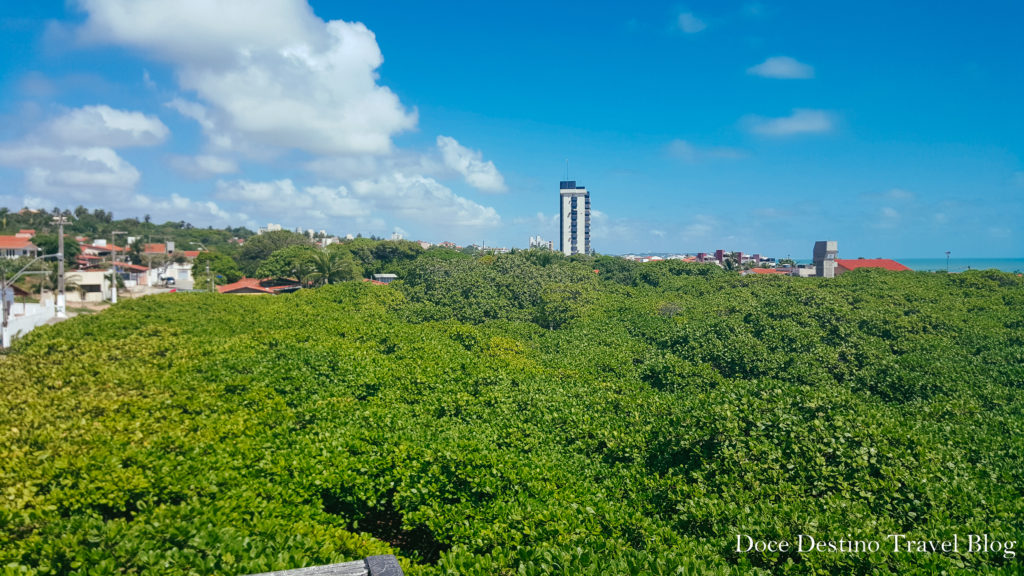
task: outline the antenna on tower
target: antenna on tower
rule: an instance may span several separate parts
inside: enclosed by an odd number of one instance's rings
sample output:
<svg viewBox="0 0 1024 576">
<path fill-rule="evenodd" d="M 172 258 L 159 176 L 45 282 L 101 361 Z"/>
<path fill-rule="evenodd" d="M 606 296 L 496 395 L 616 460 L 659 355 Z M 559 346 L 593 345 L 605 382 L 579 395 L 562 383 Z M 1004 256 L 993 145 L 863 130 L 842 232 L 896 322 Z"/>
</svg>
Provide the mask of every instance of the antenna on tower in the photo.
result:
<svg viewBox="0 0 1024 576">
<path fill-rule="evenodd" d="M 565 180 L 568 181 L 569 179 L 569 162 L 568 158 L 565 160 L 566 164 L 566 176 Z"/>
</svg>

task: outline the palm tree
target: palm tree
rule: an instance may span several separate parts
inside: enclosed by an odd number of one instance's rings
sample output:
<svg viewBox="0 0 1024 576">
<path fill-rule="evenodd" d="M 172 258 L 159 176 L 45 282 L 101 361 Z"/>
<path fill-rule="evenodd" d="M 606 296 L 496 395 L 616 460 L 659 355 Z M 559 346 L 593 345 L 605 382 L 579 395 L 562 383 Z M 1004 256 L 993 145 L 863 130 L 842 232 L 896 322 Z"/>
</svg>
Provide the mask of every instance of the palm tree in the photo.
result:
<svg viewBox="0 0 1024 576">
<path fill-rule="evenodd" d="M 348 279 L 352 277 L 353 262 L 343 256 L 340 252 L 325 249 L 316 252 L 308 261 L 309 271 L 305 278 L 317 285 L 328 284 Z"/>
</svg>

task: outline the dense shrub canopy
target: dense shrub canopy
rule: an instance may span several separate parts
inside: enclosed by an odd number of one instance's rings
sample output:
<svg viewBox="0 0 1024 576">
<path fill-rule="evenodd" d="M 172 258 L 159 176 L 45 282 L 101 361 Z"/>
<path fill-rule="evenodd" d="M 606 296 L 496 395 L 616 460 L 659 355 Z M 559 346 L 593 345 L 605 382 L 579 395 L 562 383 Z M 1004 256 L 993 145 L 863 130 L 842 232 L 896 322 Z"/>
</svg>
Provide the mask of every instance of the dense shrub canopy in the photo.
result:
<svg viewBox="0 0 1024 576">
<path fill-rule="evenodd" d="M 875 539 L 898 533 L 922 540 L 986 533 L 1002 540 L 1024 541 L 1024 284 L 1017 276 L 985 271 L 950 275 L 859 270 L 832 280 L 740 276 L 709 267 L 671 263 L 637 265 L 609 258 L 575 261 L 531 253 L 471 258 L 447 252 L 401 253 L 378 255 L 401 267 L 401 281 L 386 287 L 349 282 L 272 298 L 179 293 L 126 302 L 101 314 L 38 329 L 0 360 L 0 564 L 7 574 L 239 574 L 334 562 L 379 553 L 397 553 L 409 574 L 891 574 L 1019 571 L 1021 559 L 999 553 L 893 554 L 889 546 L 875 554 L 735 553 L 737 533 L 765 538 Z"/>
</svg>

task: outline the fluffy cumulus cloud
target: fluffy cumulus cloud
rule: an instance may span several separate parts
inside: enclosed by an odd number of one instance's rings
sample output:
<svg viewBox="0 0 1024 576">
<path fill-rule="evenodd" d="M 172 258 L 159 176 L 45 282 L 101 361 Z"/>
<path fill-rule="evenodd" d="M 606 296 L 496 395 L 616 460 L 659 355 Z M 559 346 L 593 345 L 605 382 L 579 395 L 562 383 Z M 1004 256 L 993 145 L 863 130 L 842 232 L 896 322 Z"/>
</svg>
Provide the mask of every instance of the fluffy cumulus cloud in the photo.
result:
<svg viewBox="0 0 1024 576">
<path fill-rule="evenodd" d="M 330 187 L 320 186 L 298 187 L 289 179 L 265 182 L 238 181 L 218 183 L 217 199 L 242 206 L 247 212 L 266 218 L 321 222 L 327 219 L 348 219 L 353 223 L 380 225 L 379 218 L 371 218 L 372 215 L 384 215 L 397 220 L 420 221 L 428 214 L 431 224 L 447 228 L 492 226 L 500 224 L 500 218 L 495 210 L 457 195 L 434 179 L 417 175 L 411 176 L 396 173 L 369 179 L 356 180 L 349 186 Z"/>
<path fill-rule="evenodd" d="M 415 175 L 392 174 L 373 179 L 360 180 L 353 182 L 352 187 L 357 196 L 373 204 L 377 209 L 393 214 L 398 217 L 412 219 L 421 219 L 428 213 L 431 223 L 441 226 L 474 227 L 497 226 L 500 222 L 500 217 L 494 208 L 481 205 L 465 198 L 456 195 L 449 189 L 431 178 Z"/>
<path fill-rule="evenodd" d="M 47 194 L 79 201 L 99 193 L 121 192 L 134 189 L 140 178 L 139 171 L 119 156 L 113 149 L 102 147 L 58 147 L 28 144 L 0 147 L 0 164 L 24 169 L 26 190 L 33 194 Z"/>
<path fill-rule="evenodd" d="M 808 79 L 814 77 L 814 71 L 813 67 L 790 57 L 784 56 L 769 57 L 762 63 L 747 69 L 748 74 L 769 78 L 786 79 Z"/>
<path fill-rule="evenodd" d="M 322 221 L 326 218 L 356 218 L 368 215 L 370 207 L 350 193 L 346 187 L 335 187 L 314 186 L 300 189 L 289 178 L 273 181 L 263 182 L 239 181 L 218 183 L 217 198 L 243 205 L 247 211 L 270 217 L 287 216 L 297 220 L 312 220 Z"/>
<path fill-rule="evenodd" d="M 68 111 L 52 119 L 21 141 L 0 145 L 0 165 L 23 169 L 25 177 L 25 191 L 33 195 L 47 195 L 52 198 L 65 198 L 79 202 L 99 194 L 118 194 L 133 190 L 141 179 L 139 171 L 120 156 L 114 148 L 157 145 L 168 137 L 169 130 L 158 118 L 138 112 L 118 110 L 105 106 L 87 106 Z"/>
<path fill-rule="evenodd" d="M 134 111 L 125 111 L 114 109 L 104 105 L 84 107 L 72 110 L 50 121 L 46 128 L 54 140 L 66 144 L 88 146 L 104 146 L 114 148 L 157 145 L 165 141 L 170 132 L 159 118 Z"/>
<path fill-rule="evenodd" d="M 305 2 L 286 0 L 183 0 L 171 3 L 161 0 L 79 0 L 88 17 L 78 34 L 87 41 L 122 45 L 154 55 L 174 66 L 181 89 L 197 94 L 199 102 L 178 101 L 175 108 L 196 119 L 219 145 L 229 146 L 242 140 L 269 147 L 302 149 L 317 154 L 387 153 L 391 150 L 393 134 L 415 127 L 417 114 L 405 110 L 395 94 L 377 83 L 377 68 L 384 62 L 373 33 L 360 23 L 321 20 Z"/>
<path fill-rule="evenodd" d="M 481 152 L 469 149 L 461 145 L 453 138 L 445 136 L 437 136 L 437 145 L 442 155 L 445 166 L 457 172 L 463 176 L 468 184 L 484 192 L 502 192 L 507 189 L 503 177 L 491 161 L 483 162 Z"/>
<path fill-rule="evenodd" d="M 754 116 L 747 117 L 744 121 L 749 131 L 758 135 L 774 137 L 783 137 L 804 134 L 827 133 L 834 129 L 834 118 L 831 113 L 823 110 L 805 109 L 796 109 L 790 116 L 775 118 L 766 118 Z"/>
</svg>

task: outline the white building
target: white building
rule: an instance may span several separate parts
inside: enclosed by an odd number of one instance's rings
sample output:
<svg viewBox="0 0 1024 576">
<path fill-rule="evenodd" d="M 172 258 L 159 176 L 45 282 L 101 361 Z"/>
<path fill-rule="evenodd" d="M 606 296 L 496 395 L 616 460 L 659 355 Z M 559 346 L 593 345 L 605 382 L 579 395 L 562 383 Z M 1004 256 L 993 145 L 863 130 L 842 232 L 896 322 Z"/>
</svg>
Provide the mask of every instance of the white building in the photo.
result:
<svg viewBox="0 0 1024 576">
<path fill-rule="evenodd" d="M 560 249 L 565 255 L 580 254 L 592 254 L 590 239 L 590 220 L 591 212 L 589 192 L 582 186 L 577 186 L 575 181 L 560 181 Z"/>
<path fill-rule="evenodd" d="M 177 263 L 172 261 L 152 268 L 147 272 L 147 281 L 149 286 L 164 286 L 173 287 L 181 289 L 193 289 L 194 279 L 192 275 L 192 263 Z"/>
<path fill-rule="evenodd" d="M 537 235 L 536 237 L 530 235 L 529 244 L 529 248 L 540 248 L 544 249 L 553 250 L 553 241 L 547 241 L 543 240 L 541 236 Z"/>
</svg>

